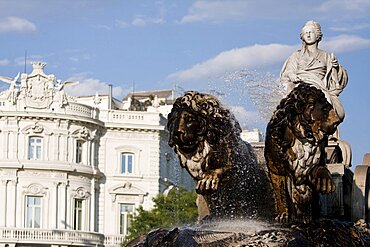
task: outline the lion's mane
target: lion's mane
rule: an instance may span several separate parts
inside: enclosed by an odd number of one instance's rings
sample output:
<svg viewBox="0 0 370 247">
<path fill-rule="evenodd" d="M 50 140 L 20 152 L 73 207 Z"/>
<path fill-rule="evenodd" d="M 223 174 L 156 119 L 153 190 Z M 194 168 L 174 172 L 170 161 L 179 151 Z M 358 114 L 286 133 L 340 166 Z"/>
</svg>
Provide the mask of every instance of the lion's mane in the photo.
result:
<svg viewBox="0 0 370 247">
<path fill-rule="evenodd" d="M 235 119 L 235 117 L 231 114 L 229 110 L 222 106 L 218 99 L 211 95 L 199 93 L 195 91 L 187 91 L 185 95 L 176 99 L 171 112 L 168 117 L 168 122 L 167 127 L 170 131 L 171 135 L 173 134 L 173 127 L 174 119 L 179 117 L 179 114 L 184 111 L 187 111 L 192 114 L 198 116 L 198 120 L 202 122 L 203 130 L 197 134 L 200 139 L 207 140 L 211 145 L 223 140 L 231 138 L 235 140 L 240 136 L 241 130 L 239 123 Z M 170 137 L 170 142 L 172 139 L 172 135 Z"/>
</svg>

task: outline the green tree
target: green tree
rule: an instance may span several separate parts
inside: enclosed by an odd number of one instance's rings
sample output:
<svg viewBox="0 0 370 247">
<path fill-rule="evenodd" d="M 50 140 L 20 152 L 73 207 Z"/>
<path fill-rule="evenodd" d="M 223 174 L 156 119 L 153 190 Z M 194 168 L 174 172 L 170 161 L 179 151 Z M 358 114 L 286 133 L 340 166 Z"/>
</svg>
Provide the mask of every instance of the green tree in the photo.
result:
<svg viewBox="0 0 370 247">
<path fill-rule="evenodd" d="M 125 242 L 126 243 L 142 234 L 147 233 L 152 230 L 158 228 L 170 228 L 195 223 L 197 218 L 196 194 L 195 191 L 186 191 L 183 187 L 178 189 L 174 189 L 169 192 L 167 196 L 160 194 L 153 198 L 154 206 L 152 210 L 146 211 L 141 207 L 138 208 L 136 214 L 131 217 L 131 226 L 128 228 L 129 234 Z"/>
</svg>

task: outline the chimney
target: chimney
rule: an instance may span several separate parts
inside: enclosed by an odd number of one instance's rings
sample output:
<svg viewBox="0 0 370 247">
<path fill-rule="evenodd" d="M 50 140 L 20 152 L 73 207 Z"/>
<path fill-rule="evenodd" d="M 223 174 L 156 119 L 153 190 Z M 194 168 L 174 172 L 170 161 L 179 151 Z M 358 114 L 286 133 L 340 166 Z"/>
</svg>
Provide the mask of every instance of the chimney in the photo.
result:
<svg viewBox="0 0 370 247">
<path fill-rule="evenodd" d="M 112 108 L 112 84 L 107 85 L 109 86 L 109 90 L 108 101 L 108 109 L 111 110 Z"/>
</svg>

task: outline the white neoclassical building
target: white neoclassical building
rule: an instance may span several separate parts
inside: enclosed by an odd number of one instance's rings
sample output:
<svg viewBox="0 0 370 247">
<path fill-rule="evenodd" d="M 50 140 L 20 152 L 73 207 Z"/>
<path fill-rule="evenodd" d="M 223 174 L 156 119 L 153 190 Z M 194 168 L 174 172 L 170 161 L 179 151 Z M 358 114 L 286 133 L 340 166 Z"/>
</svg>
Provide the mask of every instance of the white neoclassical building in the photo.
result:
<svg viewBox="0 0 370 247">
<path fill-rule="evenodd" d="M 186 172 L 179 167 L 174 153 L 167 144 L 166 117 L 174 97 L 170 91 L 154 91 L 148 94 L 148 99 L 129 97 L 125 102 L 112 98 L 111 89 L 109 95 L 101 96 L 72 97 L 66 94 L 64 88 L 71 82 L 62 82 L 53 75 L 44 73 L 45 62 L 33 62 L 33 71 L 29 74 L 20 74 L 14 78 L 0 77 L 2 81 L 9 83 L 9 89 L 0 93 L 0 246 L 118 246 L 127 232 L 128 216 L 140 205 L 149 210 L 153 205 L 152 198 L 176 185 L 192 188 L 193 182 Z M 145 104 L 149 100 L 152 105 Z"/>
</svg>

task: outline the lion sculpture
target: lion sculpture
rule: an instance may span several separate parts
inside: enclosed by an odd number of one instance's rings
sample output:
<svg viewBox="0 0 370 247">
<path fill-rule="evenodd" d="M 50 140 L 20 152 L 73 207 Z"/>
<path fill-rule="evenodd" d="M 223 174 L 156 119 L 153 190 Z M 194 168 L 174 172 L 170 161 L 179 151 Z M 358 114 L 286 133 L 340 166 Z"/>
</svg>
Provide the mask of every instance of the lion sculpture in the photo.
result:
<svg viewBox="0 0 370 247">
<path fill-rule="evenodd" d="M 267 127 L 265 145 L 265 156 L 267 164 L 269 176 L 273 187 L 275 198 L 275 206 L 277 213 L 277 219 L 282 222 L 298 221 L 299 222 L 308 222 L 319 216 L 319 193 L 331 193 L 335 191 L 335 185 L 327 168 L 325 162 L 325 147 L 329 136 L 335 132 L 342 119 L 340 119 L 330 103 L 326 99 L 324 93 L 320 90 L 308 84 L 301 83 L 292 90 L 288 96 L 281 101 L 273 115 Z"/>
<path fill-rule="evenodd" d="M 177 98 L 169 115 L 167 127 L 170 133 L 169 144 L 178 155 L 182 167 L 186 169 L 196 182 L 196 191 L 198 195 L 198 212 L 207 212 L 210 219 L 217 218 L 255 217 L 264 215 L 259 208 L 266 206 L 262 198 L 267 194 L 263 186 L 264 182 L 263 175 L 265 175 L 258 165 L 251 146 L 240 138 L 241 129 L 239 124 L 229 110 L 223 107 L 217 99 L 213 96 L 192 91 L 187 91 L 184 96 Z M 201 204 L 205 205 L 206 209 L 201 208 Z"/>
</svg>

